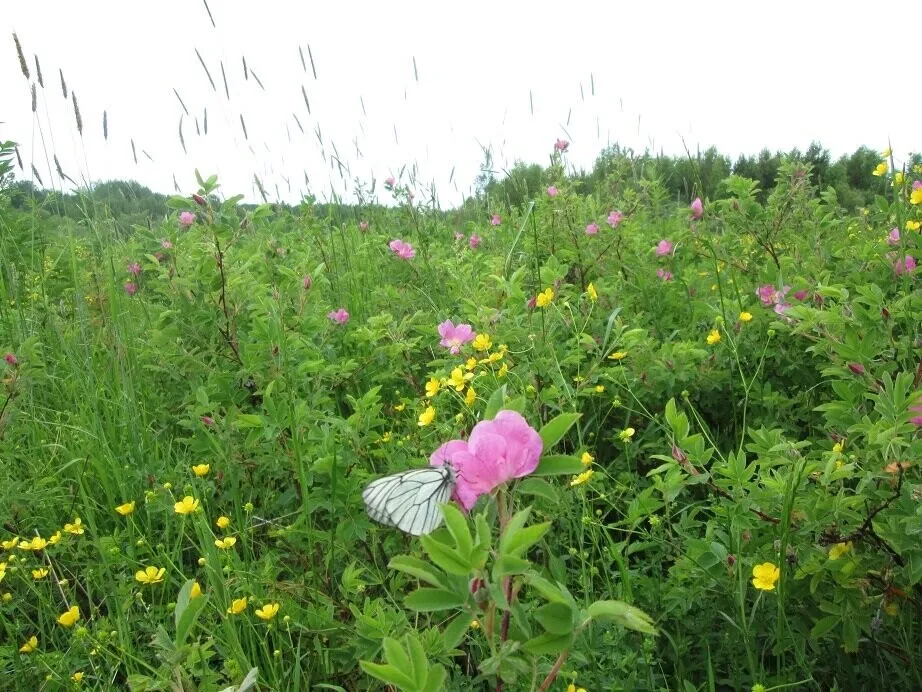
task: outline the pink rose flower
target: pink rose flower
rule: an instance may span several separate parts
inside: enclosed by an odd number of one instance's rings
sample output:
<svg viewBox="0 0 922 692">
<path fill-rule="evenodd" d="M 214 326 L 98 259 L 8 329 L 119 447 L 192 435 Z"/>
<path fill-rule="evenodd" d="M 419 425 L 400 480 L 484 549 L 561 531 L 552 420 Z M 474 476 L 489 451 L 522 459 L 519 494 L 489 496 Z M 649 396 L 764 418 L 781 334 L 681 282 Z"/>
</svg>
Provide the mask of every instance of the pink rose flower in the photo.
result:
<svg viewBox="0 0 922 692">
<path fill-rule="evenodd" d="M 887 237 L 887 241 L 888 245 L 894 246 L 899 244 L 900 240 L 900 233 L 898 228 L 893 227 Z"/>
<path fill-rule="evenodd" d="M 129 281 L 124 284 L 124 289 L 127 295 L 132 296 L 138 291 L 139 287 L 137 283 Z"/>
<path fill-rule="evenodd" d="M 132 262 L 127 265 L 126 269 L 129 274 L 136 276 L 140 275 L 142 270 L 140 264 L 136 262 Z"/>
<path fill-rule="evenodd" d="M 360 230 L 363 231 L 367 231 L 367 230 L 369 226 L 368 222 L 363 220 L 364 221 L 360 221 L 359 226 Z"/>
<path fill-rule="evenodd" d="M 441 337 L 440 346 L 449 348 L 451 354 L 457 355 L 460 351 L 461 346 L 473 340 L 476 337 L 470 324 L 462 324 L 454 325 L 451 320 L 447 320 L 438 325 L 438 332 Z"/>
</svg>

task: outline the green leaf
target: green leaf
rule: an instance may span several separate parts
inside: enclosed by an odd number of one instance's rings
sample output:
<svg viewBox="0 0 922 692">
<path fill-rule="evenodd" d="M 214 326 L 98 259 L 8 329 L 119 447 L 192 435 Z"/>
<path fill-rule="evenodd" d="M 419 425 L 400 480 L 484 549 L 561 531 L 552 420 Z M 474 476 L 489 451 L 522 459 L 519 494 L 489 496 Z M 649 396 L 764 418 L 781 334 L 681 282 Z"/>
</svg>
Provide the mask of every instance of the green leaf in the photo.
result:
<svg viewBox="0 0 922 692">
<path fill-rule="evenodd" d="M 500 542 L 500 555 L 520 556 L 530 547 L 539 541 L 549 528 L 552 523 L 546 522 L 526 527 L 523 526 L 530 513 L 530 507 L 516 514 L 510 522 Z"/>
<path fill-rule="evenodd" d="M 566 635 L 573 631 L 574 627 L 574 612 L 568 605 L 561 603 L 549 603 L 535 610 L 535 618 L 548 633 L 556 635 Z"/>
<path fill-rule="evenodd" d="M 487 403 L 484 413 L 484 420 L 492 420 L 502 408 L 507 388 L 507 385 L 503 385 L 492 393 Z"/>
<path fill-rule="evenodd" d="M 469 574 L 472 569 L 469 558 L 467 561 L 454 550 L 431 535 L 421 536 L 421 543 L 424 549 L 434 563 L 447 573 L 459 576 L 465 576 Z"/>
<path fill-rule="evenodd" d="M 445 668 L 441 665 L 437 665 L 430 668 L 424 687 L 422 688 L 422 692 L 441 692 L 445 687 L 445 681 L 446 673 Z"/>
<path fill-rule="evenodd" d="M 562 413 L 543 426 L 539 433 L 543 443 L 544 452 L 555 446 L 563 437 L 570 428 L 581 417 L 581 413 Z"/>
<path fill-rule="evenodd" d="M 390 664 L 394 665 L 398 670 L 411 674 L 411 663 L 409 657 L 399 642 L 393 638 L 385 637 L 382 642 L 386 661 Z"/>
<path fill-rule="evenodd" d="M 841 620 L 840 616 L 833 615 L 829 615 L 817 621 L 811 630 L 810 635 L 810 639 L 820 639 L 824 635 L 835 627 Z"/>
<path fill-rule="evenodd" d="M 174 617 L 176 629 L 175 644 L 178 649 L 185 643 L 187 638 L 207 600 L 207 596 L 203 594 L 193 599 L 190 596 L 194 580 L 187 580 L 180 591 L 174 611 Z"/>
<path fill-rule="evenodd" d="M 443 587 L 444 585 L 437 575 L 431 569 L 431 565 L 420 559 L 407 555 L 399 555 L 391 559 L 388 565 L 389 568 L 404 572 L 411 575 L 422 581 L 438 587 Z"/>
<path fill-rule="evenodd" d="M 545 455 L 540 460 L 537 468 L 533 472 L 530 476 L 576 475 L 581 473 L 587 469 L 578 457 L 567 455 Z"/>
<path fill-rule="evenodd" d="M 464 612 L 450 621 L 445 627 L 442 632 L 443 645 L 445 650 L 450 650 L 459 646 L 470 627 L 471 619 L 468 613 Z"/>
<path fill-rule="evenodd" d="M 530 587 L 534 589 L 546 600 L 556 603 L 565 603 L 566 599 L 560 588 L 541 576 L 534 574 L 528 577 L 528 583 Z"/>
<path fill-rule="evenodd" d="M 460 510 L 454 504 L 445 504 L 443 508 L 445 523 L 457 546 L 457 553 L 469 563 L 474 544 L 472 535 L 468 527 L 466 519 Z"/>
<path fill-rule="evenodd" d="M 612 619 L 618 624 L 629 629 L 648 634 L 656 635 L 652 618 L 641 610 L 635 607 L 620 601 L 608 600 L 593 602 L 587 609 L 587 614 L 591 619 L 602 620 Z"/>
<path fill-rule="evenodd" d="M 536 655 L 555 655 L 560 653 L 566 649 L 572 644 L 573 638 L 573 634 L 559 635 L 555 635 L 548 632 L 531 639 L 523 644 L 522 648 L 529 653 Z"/>
<path fill-rule="evenodd" d="M 503 576 L 514 574 L 520 574 L 528 572 L 532 566 L 530 561 L 515 556 L 505 555 L 501 555 L 494 563 L 492 573 L 493 579 L 496 580 Z"/>
<path fill-rule="evenodd" d="M 410 609 L 422 612 L 427 612 L 452 609 L 462 607 L 467 601 L 466 596 L 445 589 L 422 587 L 406 596 L 404 603 Z"/>
<path fill-rule="evenodd" d="M 429 666 L 425 651 L 417 638 L 414 634 L 410 633 L 406 637 L 407 644 L 412 664 L 411 671 L 418 689 L 422 689 L 426 684 L 427 673 Z"/>
<path fill-rule="evenodd" d="M 415 689 L 414 681 L 393 666 L 384 664 L 378 664 L 364 661 L 360 661 L 360 668 L 367 674 L 390 685 L 404 689 Z"/>
<path fill-rule="evenodd" d="M 519 493 L 541 497 L 553 503 L 557 502 L 559 498 L 559 494 L 556 488 L 546 481 L 539 478 L 529 477 L 518 484 L 516 489 Z"/>
</svg>

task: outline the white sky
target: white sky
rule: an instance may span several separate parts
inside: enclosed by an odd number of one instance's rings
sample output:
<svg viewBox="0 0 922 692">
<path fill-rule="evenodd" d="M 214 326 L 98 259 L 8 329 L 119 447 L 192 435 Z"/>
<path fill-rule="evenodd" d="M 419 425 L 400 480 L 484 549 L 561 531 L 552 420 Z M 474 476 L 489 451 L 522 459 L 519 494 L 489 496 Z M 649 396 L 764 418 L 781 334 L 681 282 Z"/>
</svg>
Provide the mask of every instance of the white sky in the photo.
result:
<svg viewBox="0 0 922 692">
<path fill-rule="evenodd" d="M 418 164 L 420 183 L 435 181 L 442 206 L 454 206 L 470 191 L 482 160 L 481 144 L 493 146 L 495 168 L 520 160 L 545 163 L 557 136 L 571 140 L 570 163 L 587 169 L 607 142 L 681 154 L 683 137 L 691 149 L 715 145 L 727 155 L 806 146 L 817 139 L 837 156 L 864 144 L 883 149 L 890 140 L 898 159 L 922 148 L 916 118 L 922 102 L 910 56 L 916 14 L 913 2 L 822 2 L 626 2 L 392 1 L 209 0 L 217 28 L 212 28 L 202 0 L 5 0 L 2 12 L 0 140 L 17 140 L 27 169 L 33 161 L 47 184 L 59 185 L 51 158 L 56 153 L 65 172 L 77 180 L 135 179 L 157 191 L 173 192 L 173 174 L 186 195 L 196 188 L 193 170 L 219 174 L 225 195 L 241 193 L 256 202 L 254 172 L 274 199 L 276 183 L 284 200 L 297 201 L 305 190 L 304 169 L 318 198 L 326 199 L 331 189 L 350 197 L 354 178 L 382 181 L 405 165 Z M 38 117 L 31 113 L 30 86 L 20 72 L 11 34 L 17 32 L 35 81 L 34 54 L 39 56 L 46 88 L 38 90 Z M 208 135 L 197 136 L 193 118 L 183 117 L 186 155 L 177 136 L 182 108 L 171 90 L 176 88 L 193 117 L 208 109 Z M 72 106 L 62 98 L 58 68 L 77 95 L 84 124 L 83 140 L 77 135 Z M 344 182 L 328 162 L 334 146 L 351 170 Z M 267 89 L 243 77 L 242 56 Z M 218 88 L 213 91 L 193 49 L 198 48 Z M 109 141 L 102 140 L 102 110 L 108 111 Z M 219 60 L 224 62 L 231 99 L 225 97 Z M 305 86 L 313 114 L 308 114 L 300 91 Z M 239 114 L 246 119 L 249 142 L 244 141 Z M 318 73 L 315 81 L 308 56 L 309 44 Z M 137 145 L 138 165 L 133 162 L 129 138 Z M 319 125 L 327 160 L 313 131 Z M 296 113 L 307 134 L 301 134 L 291 113 Z M 299 45 L 308 64 L 304 73 L 298 53 Z"/>
</svg>

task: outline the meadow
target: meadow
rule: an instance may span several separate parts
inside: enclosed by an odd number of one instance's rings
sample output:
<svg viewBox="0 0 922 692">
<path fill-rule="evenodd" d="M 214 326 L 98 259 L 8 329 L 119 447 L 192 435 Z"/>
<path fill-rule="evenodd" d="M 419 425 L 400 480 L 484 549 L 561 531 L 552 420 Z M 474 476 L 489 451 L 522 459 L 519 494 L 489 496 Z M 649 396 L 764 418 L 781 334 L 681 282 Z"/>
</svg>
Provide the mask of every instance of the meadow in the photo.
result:
<svg viewBox="0 0 922 692">
<path fill-rule="evenodd" d="M 716 199 L 676 200 L 657 177 L 625 158 L 590 195 L 566 172 L 566 142 L 556 142 L 541 186 L 512 208 L 488 198 L 467 218 L 436 210 L 402 178 L 385 182 L 387 205 L 358 206 L 343 220 L 315 204 L 243 206 L 212 178 L 199 177 L 199 189 L 169 199 L 170 215 L 118 239 L 88 191 L 85 224 L 67 233 L 45 233 L 38 207 L 17 211 L 0 192 L 0 345 L 4 354 L 0 420 L 0 685 L 3 689 L 640 690 L 919 689 L 922 532 L 920 298 L 916 268 L 922 219 L 922 170 L 897 168 L 889 151 L 881 160 L 881 193 L 853 214 L 811 182 L 809 164 L 786 160 L 769 195 L 743 176 L 729 176 Z M 371 520 L 361 498 L 370 480 L 425 465 L 446 442 L 470 440 L 477 429 L 494 441 L 470 453 L 488 467 L 504 454 L 526 460 L 445 506 L 443 526 L 421 538 Z"/>
</svg>

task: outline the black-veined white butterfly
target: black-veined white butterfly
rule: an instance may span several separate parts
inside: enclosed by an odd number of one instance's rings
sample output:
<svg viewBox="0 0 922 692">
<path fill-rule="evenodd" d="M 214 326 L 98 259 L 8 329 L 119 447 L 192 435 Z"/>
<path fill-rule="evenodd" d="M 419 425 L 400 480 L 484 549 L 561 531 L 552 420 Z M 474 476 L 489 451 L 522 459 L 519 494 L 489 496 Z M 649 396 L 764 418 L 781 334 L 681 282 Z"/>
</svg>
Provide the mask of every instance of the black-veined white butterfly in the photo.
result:
<svg viewBox="0 0 922 692">
<path fill-rule="evenodd" d="M 409 470 L 375 480 L 366 487 L 362 495 L 368 515 L 373 520 L 386 525 L 395 527 L 414 536 L 424 535 L 433 532 L 442 522 L 444 517 L 440 506 L 449 500 L 454 490 L 456 481 L 454 469 L 449 464 Z"/>
</svg>

